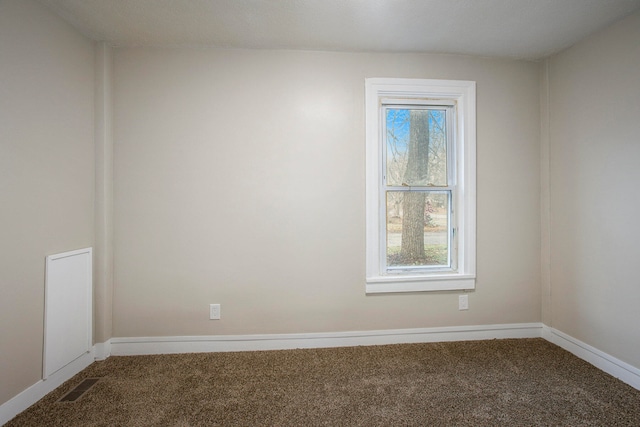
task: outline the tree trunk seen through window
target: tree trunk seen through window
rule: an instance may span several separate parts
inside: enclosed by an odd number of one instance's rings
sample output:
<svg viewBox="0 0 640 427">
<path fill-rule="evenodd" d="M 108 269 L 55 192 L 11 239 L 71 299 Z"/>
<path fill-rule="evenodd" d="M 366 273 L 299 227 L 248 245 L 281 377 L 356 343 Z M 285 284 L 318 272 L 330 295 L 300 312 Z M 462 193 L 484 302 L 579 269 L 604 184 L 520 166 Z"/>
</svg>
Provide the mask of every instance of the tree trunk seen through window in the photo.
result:
<svg viewBox="0 0 640 427">
<path fill-rule="evenodd" d="M 426 202 L 426 192 L 404 192 L 401 249 L 400 254 L 403 262 L 410 265 L 423 264 L 425 255 L 424 242 L 424 231 L 425 223 L 424 217 Z M 410 110 L 410 133 L 407 157 L 407 164 L 403 181 L 403 185 L 426 185 L 428 180 L 429 132 L 429 115 L 427 110 Z"/>
</svg>

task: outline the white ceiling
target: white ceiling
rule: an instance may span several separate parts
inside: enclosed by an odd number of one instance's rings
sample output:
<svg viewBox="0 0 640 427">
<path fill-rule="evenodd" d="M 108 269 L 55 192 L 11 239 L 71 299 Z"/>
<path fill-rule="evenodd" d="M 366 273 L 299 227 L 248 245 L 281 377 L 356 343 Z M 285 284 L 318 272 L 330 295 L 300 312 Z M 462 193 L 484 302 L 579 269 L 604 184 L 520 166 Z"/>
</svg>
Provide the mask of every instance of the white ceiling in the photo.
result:
<svg viewBox="0 0 640 427">
<path fill-rule="evenodd" d="M 84 34 L 96 40 L 106 41 L 116 46 L 204 46 L 376 52 L 434 52 L 517 58 L 535 60 L 557 52 L 628 14 L 640 8 L 640 0 L 40 0 Z"/>
</svg>

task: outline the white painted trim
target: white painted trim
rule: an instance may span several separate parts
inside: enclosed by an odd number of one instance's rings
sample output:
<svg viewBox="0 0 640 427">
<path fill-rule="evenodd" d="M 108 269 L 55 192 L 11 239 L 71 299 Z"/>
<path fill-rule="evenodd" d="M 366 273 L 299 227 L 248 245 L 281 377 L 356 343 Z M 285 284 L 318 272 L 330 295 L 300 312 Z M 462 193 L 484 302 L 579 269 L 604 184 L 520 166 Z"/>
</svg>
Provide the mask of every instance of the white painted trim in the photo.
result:
<svg viewBox="0 0 640 427">
<path fill-rule="evenodd" d="M 418 79 L 366 78 L 365 82 L 366 190 L 366 293 L 384 293 L 475 289 L 476 259 L 476 97 L 476 83 L 471 81 Z M 404 277 L 399 274 L 388 274 L 384 265 L 384 236 L 382 184 L 382 159 L 380 134 L 383 127 L 380 115 L 380 103 L 385 98 L 419 99 L 424 98 L 455 102 L 457 110 L 455 151 L 456 167 L 456 190 L 453 205 L 456 210 L 456 221 L 457 269 L 448 273 L 425 273 L 420 275 L 412 274 Z"/>
<path fill-rule="evenodd" d="M 640 369 L 637 368 L 579 340 L 553 328 L 545 327 L 549 329 L 548 335 L 550 339 L 543 334 L 544 338 L 584 360 L 605 372 L 617 378 L 635 388 L 640 390 Z"/>
<path fill-rule="evenodd" d="M 304 348 L 318 348 L 375 345 L 478 340 L 516 338 L 532 338 L 541 337 L 543 325 L 539 323 L 526 323 L 522 324 L 511 324 L 410 329 L 324 333 L 291 334 L 238 335 L 155 337 L 111 338 L 111 355 L 140 355 L 182 353 L 272 350 Z"/>
<path fill-rule="evenodd" d="M 455 277 L 449 276 L 443 276 L 439 277 L 431 276 L 427 282 L 423 276 L 418 277 L 414 276 L 404 276 L 371 278 L 367 280 L 366 289 L 366 294 L 383 293 L 410 292 L 431 291 L 439 291 L 470 290 L 475 289 L 475 276 L 470 276 L 460 275 Z"/>
<path fill-rule="evenodd" d="M 95 351 L 95 352 L 94 356 L 95 360 L 104 360 L 108 358 L 111 354 L 111 340 L 107 340 L 106 342 L 102 343 L 96 343 L 94 347 Z"/>
<path fill-rule="evenodd" d="M 0 425 L 3 425 L 58 387 L 94 362 L 94 355 L 95 347 L 91 350 L 72 362 L 48 376 L 48 378 L 39 381 L 0 406 Z"/>
<path fill-rule="evenodd" d="M 46 256 L 45 268 L 44 336 L 42 378 L 45 379 L 68 364 L 92 351 L 93 327 L 93 248 L 89 247 Z M 68 264 L 70 258 L 75 258 L 71 262 L 83 262 L 79 272 L 73 265 Z M 70 311 L 66 308 L 70 301 L 75 303 L 74 311 Z M 82 280 L 78 283 L 80 273 Z M 59 338 L 64 335 L 64 340 Z"/>
<path fill-rule="evenodd" d="M 543 324 L 542 334 L 542 338 L 550 342 L 552 342 L 552 328 L 548 326 Z"/>
</svg>

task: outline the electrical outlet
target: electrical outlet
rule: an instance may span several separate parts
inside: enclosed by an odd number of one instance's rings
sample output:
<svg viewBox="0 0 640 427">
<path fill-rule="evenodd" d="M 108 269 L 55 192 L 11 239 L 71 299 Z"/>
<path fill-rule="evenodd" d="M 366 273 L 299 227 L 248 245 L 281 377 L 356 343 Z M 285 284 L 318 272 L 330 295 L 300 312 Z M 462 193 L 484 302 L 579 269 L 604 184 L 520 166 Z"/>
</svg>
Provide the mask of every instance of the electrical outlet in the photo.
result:
<svg viewBox="0 0 640 427">
<path fill-rule="evenodd" d="M 468 295 L 464 294 L 466 295 L 459 295 L 459 310 L 468 310 L 469 308 Z"/>
<path fill-rule="evenodd" d="M 221 317 L 221 308 L 220 304 L 210 304 L 210 319 L 213 320 L 219 320 Z"/>
</svg>

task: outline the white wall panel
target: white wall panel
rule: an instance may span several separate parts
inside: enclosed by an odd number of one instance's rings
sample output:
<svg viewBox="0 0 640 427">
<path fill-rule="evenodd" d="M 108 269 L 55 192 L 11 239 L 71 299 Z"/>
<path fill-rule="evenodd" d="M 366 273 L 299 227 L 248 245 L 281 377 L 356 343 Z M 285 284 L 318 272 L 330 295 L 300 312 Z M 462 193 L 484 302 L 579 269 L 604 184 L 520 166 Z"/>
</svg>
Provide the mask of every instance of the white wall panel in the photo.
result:
<svg viewBox="0 0 640 427">
<path fill-rule="evenodd" d="M 48 256 L 46 260 L 45 313 L 45 326 L 43 374 L 44 379 L 91 350 L 92 338 L 92 248 L 85 249 Z"/>
</svg>

